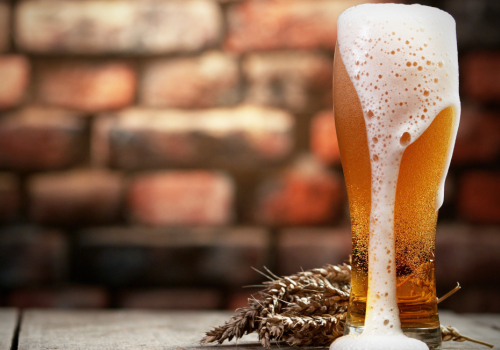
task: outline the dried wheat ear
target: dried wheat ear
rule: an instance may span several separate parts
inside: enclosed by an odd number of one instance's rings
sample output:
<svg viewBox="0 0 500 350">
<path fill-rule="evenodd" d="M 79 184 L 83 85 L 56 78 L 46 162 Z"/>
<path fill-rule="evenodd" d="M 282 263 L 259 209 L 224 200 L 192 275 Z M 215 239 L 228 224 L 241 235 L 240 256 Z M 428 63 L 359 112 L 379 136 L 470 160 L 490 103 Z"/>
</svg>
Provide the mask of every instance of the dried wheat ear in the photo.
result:
<svg viewBox="0 0 500 350">
<path fill-rule="evenodd" d="M 323 267 L 300 272 L 291 276 L 279 277 L 266 269 L 267 273 L 259 272 L 270 280 L 263 283 L 263 290 L 259 292 L 262 300 L 249 299 L 249 306 L 237 309 L 231 319 L 223 325 L 208 331 L 199 344 L 204 345 L 215 342 L 221 344 L 234 338 L 238 339 L 247 334 L 257 331 L 262 347 L 271 348 L 271 342 L 287 343 L 292 346 L 327 346 L 343 334 L 349 299 L 351 271 L 349 264 L 342 265 L 327 265 Z M 470 341 L 492 347 L 492 345 L 461 335 L 455 328 L 441 325 L 442 341 Z"/>
</svg>

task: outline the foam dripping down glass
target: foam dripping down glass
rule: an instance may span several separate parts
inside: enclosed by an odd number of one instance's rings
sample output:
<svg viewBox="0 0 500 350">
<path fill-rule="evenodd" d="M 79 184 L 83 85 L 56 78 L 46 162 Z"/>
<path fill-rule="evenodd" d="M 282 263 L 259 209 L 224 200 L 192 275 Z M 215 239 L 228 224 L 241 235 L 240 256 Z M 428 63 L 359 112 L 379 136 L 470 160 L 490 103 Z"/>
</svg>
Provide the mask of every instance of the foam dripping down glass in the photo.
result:
<svg viewBox="0 0 500 350">
<path fill-rule="evenodd" d="M 338 339 L 331 345 L 331 350 L 348 349 L 441 349 L 441 340 L 435 286 L 434 263 L 435 235 L 438 210 L 443 203 L 444 181 L 448 170 L 459 122 L 460 104 L 458 89 L 458 59 L 454 19 L 444 11 L 420 5 L 380 4 L 365 4 L 348 9 L 338 18 L 338 37 L 334 66 L 334 104 L 337 133 L 348 194 L 352 229 L 352 277 L 351 292 L 345 336 Z"/>
</svg>

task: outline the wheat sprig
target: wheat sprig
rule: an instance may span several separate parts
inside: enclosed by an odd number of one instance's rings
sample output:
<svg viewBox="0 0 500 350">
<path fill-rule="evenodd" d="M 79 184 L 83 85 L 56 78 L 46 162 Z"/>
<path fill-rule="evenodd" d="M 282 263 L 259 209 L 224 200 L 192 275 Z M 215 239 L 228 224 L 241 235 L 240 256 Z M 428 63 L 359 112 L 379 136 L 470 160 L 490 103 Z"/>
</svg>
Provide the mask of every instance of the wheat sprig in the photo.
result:
<svg viewBox="0 0 500 350">
<path fill-rule="evenodd" d="M 341 265 L 327 265 L 323 267 L 300 272 L 290 276 L 278 277 L 266 268 L 267 274 L 257 271 L 270 280 L 263 282 L 264 289 L 260 293 L 261 300 L 249 299 L 249 307 L 237 309 L 231 319 L 224 324 L 207 332 L 200 344 L 205 345 L 211 343 L 222 343 L 227 340 L 237 339 L 246 334 L 257 332 L 260 342 L 264 348 L 270 348 L 272 342 L 283 341 L 292 346 L 325 346 L 330 344 L 338 337 L 343 335 L 348 306 L 350 287 L 351 269 L 348 264 Z M 454 327 L 441 325 L 442 341 L 448 341 L 452 340 L 457 342 L 470 341 L 492 347 L 492 345 L 463 335 Z"/>
</svg>

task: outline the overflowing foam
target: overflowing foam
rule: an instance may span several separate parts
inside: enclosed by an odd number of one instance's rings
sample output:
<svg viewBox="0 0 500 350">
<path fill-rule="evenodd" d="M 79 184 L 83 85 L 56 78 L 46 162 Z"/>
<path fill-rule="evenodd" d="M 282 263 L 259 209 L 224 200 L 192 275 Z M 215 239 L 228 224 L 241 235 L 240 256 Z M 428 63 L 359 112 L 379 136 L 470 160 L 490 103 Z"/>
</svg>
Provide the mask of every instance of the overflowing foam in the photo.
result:
<svg viewBox="0 0 500 350">
<path fill-rule="evenodd" d="M 454 19 L 448 13 L 427 6 L 390 4 L 365 4 L 348 9 L 338 18 L 338 51 L 360 100 L 366 125 L 371 165 L 372 197 L 370 220 L 369 267 L 367 306 L 364 332 L 361 337 L 344 337 L 333 343 L 331 349 L 372 349 L 368 344 L 377 344 L 386 349 L 393 348 L 395 340 L 398 348 L 413 349 L 427 349 L 424 343 L 404 337 L 402 333 L 396 294 L 396 278 L 394 236 L 394 210 L 397 182 L 401 160 L 405 149 L 422 135 L 439 113 L 448 106 L 455 109 L 456 121 L 448 155 L 436 199 L 436 211 L 443 202 L 444 184 L 455 140 L 460 112 L 460 104 L 458 92 L 458 62 Z M 390 339 L 390 347 L 383 339 Z"/>
</svg>

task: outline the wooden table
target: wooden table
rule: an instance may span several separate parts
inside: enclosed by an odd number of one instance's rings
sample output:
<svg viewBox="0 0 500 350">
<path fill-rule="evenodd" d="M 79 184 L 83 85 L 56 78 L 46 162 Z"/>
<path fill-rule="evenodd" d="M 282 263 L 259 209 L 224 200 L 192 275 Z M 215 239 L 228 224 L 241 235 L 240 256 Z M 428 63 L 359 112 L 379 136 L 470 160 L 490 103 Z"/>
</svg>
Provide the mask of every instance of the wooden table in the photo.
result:
<svg viewBox="0 0 500 350">
<path fill-rule="evenodd" d="M 93 350 L 123 349 L 128 350 L 174 349 L 179 350 L 183 349 L 226 350 L 239 349 L 250 350 L 263 348 L 258 344 L 256 335 L 246 336 L 236 344 L 234 340 L 227 345 L 221 345 L 200 347 L 197 343 L 205 331 L 216 325 L 222 324 L 232 314 L 228 312 L 166 312 L 119 310 L 90 311 L 58 310 L 26 310 L 21 313 L 13 309 L 0 309 L 0 350 L 37 350 L 41 349 L 52 350 L 74 350 L 78 349 Z M 500 348 L 500 315 L 490 314 L 479 314 L 459 315 L 448 312 L 441 312 L 441 323 L 455 326 L 462 334 L 494 344 L 496 348 Z M 488 349 L 487 347 L 472 343 L 445 342 L 442 349 Z M 281 349 L 290 348 L 282 345 Z"/>
</svg>

